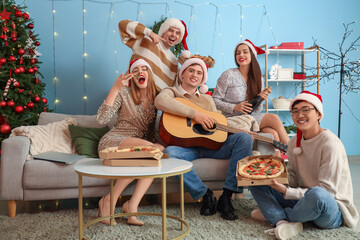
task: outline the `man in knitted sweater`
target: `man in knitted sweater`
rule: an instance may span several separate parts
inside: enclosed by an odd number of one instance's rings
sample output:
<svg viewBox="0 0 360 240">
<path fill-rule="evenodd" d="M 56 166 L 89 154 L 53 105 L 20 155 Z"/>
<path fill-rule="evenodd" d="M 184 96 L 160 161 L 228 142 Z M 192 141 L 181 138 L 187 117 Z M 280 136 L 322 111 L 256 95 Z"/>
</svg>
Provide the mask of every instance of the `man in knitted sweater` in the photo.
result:
<svg viewBox="0 0 360 240">
<path fill-rule="evenodd" d="M 152 67 L 155 82 L 157 90 L 159 91 L 164 88 L 174 85 L 176 74 L 178 70 L 178 61 L 170 49 L 180 42 L 182 42 L 185 50 L 187 50 L 186 39 L 187 33 L 185 24 L 180 20 L 173 18 L 169 18 L 160 27 L 158 35 L 144 25 L 135 21 L 125 20 L 119 21 L 119 29 L 122 42 L 132 49 L 133 53 L 131 57 L 130 62 L 136 59 L 143 59 Z"/>
<path fill-rule="evenodd" d="M 297 136 L 290 140 L 287 153 L 289 161 L 287 167 L 289 187 L 272 180 L 271 186 L 255 186 L 249 188 L 260 209 L 255 209 L 251 214 L 254 219 L 266 220 L 276 228 L 269 230 L 279 239 L 287 239 L 296 235 L 303 230 L 302 223 L 310 221 L 320 228 L 329 229 L 337 228 L 343 224 L 351 228 L 356 227 L 359 217 L 358 213 L 353 203 L 353 189 L 346 151 L 340 139 L 329 130 L 321 128 L 319 123 L 324 116 L 321 96 L 307 91 L 304 91 L 294 98 L 290 106 L 292 119 L 297 127 Z"/>
<path fill-rule="evenodd" d="M 184 183 L 185 187 L 190 193 L 193 199 L 203 198 L 200 214 L 206 216 L 216 214 L 216 208 L 224 219 L 233 220 L 238 219 L 231 202 L 231 197 L 233 192 L 242 192 L 242 188 L 237 187 L 236 170 L 237 162 L 242 159 L 252 154 L 253 141 L 249 134 L 241 132 L 229 136 L 225 142 L 219 150 L 212 150 L 201 147 L 194 147 L 184 148 L 176 146 L 170 146 L 166 148 L 164 152 L 169 154 L 169 158 L 185 159 L 183 160 L 192 161 L 199 158 L 204 158 L 208 157 L 220 159 L 230 159 L 228 170 L 224 186 L 224 190 L 218 204 L 216 198 L 211 190 L 203 183 L 193 169 L 184 175 Z M 164 89 L 155 99 L 155 105 L 158 109 L 178 116 L 190 118 L 204 127 L 210 129 L 215 123 L 214 119 L 205 114 L 194 109 L 174 99 L 174 97 L 178 97 L 187 99 L 205 110 L 210 111 L 217 112 L 216 106 L 211 96 L 200 93 L 197 87 L 204 84 L 207 80 L 207 68 L 204 62 L 198 58 L 191 58 L 184 63 L 179 72 L 179 77 L 181 81 L 181 85 L 176 88 L 174 87 Z"/>
</svg>

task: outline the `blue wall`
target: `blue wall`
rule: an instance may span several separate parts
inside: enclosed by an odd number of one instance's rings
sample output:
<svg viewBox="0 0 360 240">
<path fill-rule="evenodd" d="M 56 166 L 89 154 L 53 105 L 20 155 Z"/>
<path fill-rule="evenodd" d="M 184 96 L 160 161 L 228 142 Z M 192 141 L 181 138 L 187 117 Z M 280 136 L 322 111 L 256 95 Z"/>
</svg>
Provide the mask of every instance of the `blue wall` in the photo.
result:
<svg viewBox="0 0 360 240">
<path fill-rule="evenodd" d="M 137 20 L 150 27 L 163 16 L 183 19 L 188 26 L 189 34 L 187 41 L 191 52 L 203 55 L 211 55 L 216 61 L 215 67 L 209 70 L 208 87 L 215 87 L 217 79 L 223 71 L 234 66 L 233 51 L 236 43 L 242 39 L 248 38 L 258 45 L 267 44 L 271 46 L 282 42 L 301 41 L 307 46 L 311 46 L 315 38 L 319 45 L 329 50 L 337 52 L 344 30 L 342 23 L 348 23 L 360 19 L 360 0 L 339 1 L 333 0 L 303 0 L 289 1 L 285 0 L 269 1 L 265 0 L 227 1 L 204 0 L 192 1 L 138 1 L 142 3 L 113 1 L 98 0 L 84 1 L 86 11 L 83 18 L 83 0 L 69 0 L 65 1 L 55 0 L 54 4 L 56 12 L 52 12 L 53 0 L 38 0 L 36 1 L 25 1 L 30 15 L 35 21 L 35 33 L 39 34 L 41 44 L 37 49 L 42 55 L 39 59 L 42 63 L 39 70 L 46 76 L 43 80 L 46 84 L 46 94 L 51 108 L 55 108 L 55 98 L 59 100 L 56 106 L 56 112 L 75 114 L 95 114 L 99 106 L 105 98 L 117 75 L 126 70 L 131 52 L 120 40 L 117 25 L 120 20 L 125 19 Z M 343 110 L 341 130 L 341 138 L 349 155 L 360 155 L 360 148 L 358 148 L 360 129 L 360 115 L 359 94 L 350 93 L 344 96 L 344 101 L 351 111 L 343 104 Z M 340 76 L 336 76 L 335 80 L 321 82 L 320 93 L 323 97 L 325 117 L 321 126 L 337 133 L 339 101 L 338 81 Z M 289 83 L 273 89 L 273 97 L 279 96 L 292 97 L 300 92 L 300 88 Z M 279 58 L 282 67 L 292 67 L 296 70 L 300 70 L 300 59 L 296 57 Z M 348 40 L 353 40 L 360 35 L 360 22 L 353 25 L 354 32 Z M 315 65 L 316 55 L 306 56 L 306 65 Z M 291 118 L 286 114 L 281 117 L 287 125 L 291 122 Z M 351 60 L 359 59 L 360 55 L 358 51 L 349 56 Z M 270 66 L 276 62 L 276 56 L 270 56 Z M 264 58 L 259 56 L 259 62 L 264 70 Z M 233 4 L 241 4 L 243 17 L 241 22 L 240 7 Z M 315 87 L 308 86 L 307 90 L 316 91 Z M 83 56 L 84 48 L 88 55 L 84 60 Z M 23 4 L 25 0 L 18 0 L 17 4 Z M 53 39 L 54 28 L 58 35 Z M 58 81 L 53 80 L 55 71 Z M 84 80 L 84 70 L 88 77 Z M 87 95 L 87 100 L 83 100 L 83 95 Z M 83 28 L 88 32 L 83 35 Z M 153 2 L 165 4 L 150 4 Z M 114 9 L 114 15 L 110 14 Z"/>
</svg>

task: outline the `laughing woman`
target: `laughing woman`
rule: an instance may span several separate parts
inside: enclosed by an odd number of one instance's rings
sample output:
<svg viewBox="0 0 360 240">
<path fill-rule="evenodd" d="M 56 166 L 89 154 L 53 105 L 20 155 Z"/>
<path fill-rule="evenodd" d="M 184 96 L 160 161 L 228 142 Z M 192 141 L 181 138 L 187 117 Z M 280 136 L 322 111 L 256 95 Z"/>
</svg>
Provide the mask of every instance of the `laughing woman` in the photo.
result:
<svg viewBox="0 0 360 240">
<path fill-rule="evenodd" d="M 257 55 L 265 52 L 251 43 L 251 41 L 247 40 L 238 43 L 235 48 L 235 62 L 238 68 L 232 68 L 224 72 L 218 80 L 213 96 L 217 109 L 221 110 L 226 117 L 231 117 L 249 114 L 257 120 L 261 132 L 271 133 L 275 139 L 287 145 L 289 138 L 283 125 L 280 119 L 276 114 L 266 113 L 261 113 L 262 109 L 262 105 L 254 109 L 251 108 L 250 100 L 259 95 L 264 99 L 268 98 L 268 91 L 262 88 L 261 71 L 257 59 Z"/>
<path fill-rule="evenodd" d="M 162 151 L 165 148 L 159 144 L 154 143 L 155 137 L 154 131 L 155 129 L 156 109 L 153 103 L 156 95 L 156 91 L 151 68 L 149 64 L 143 59 L 138 59 L 130 63 L 129 74 L 121 75 L 117 78 L 106 99 L 99 109 L 97 115 L 97 121 L 101 124 L 105 124 L 110 121 L 113 116 L 117 113 L 117 120 L 114 128 L 102 137 L 99 143 L 98 150 L 100 151 L 109 147 L 129 147 L 143 145 L 157 147 Z M 126 213 L 130 213 L 136 212 L 140 201 L 151 184 L 154 179 L 138 179 L 134 192 L 129 201 L 125 202 L 122 208 L 122 212 Z M 110 193 L 99 200 L 99 213 L 102 217 L 110 215 Z M 114 200 L 118 199 L 122 192 L 134 179 L 118 179 L 114 187 Z M 140 226 L 144 224 L 134 216 L 128 217 L 128 224 L 136 225 Z M 106 219 L 101 222 L 105 224 L 110 224 L 110 220 Z M 116 201 L 113 201 L 113 209 L 115 209 Z M 125 87 L 130 82 L 131 87 Z"/>
</svg>

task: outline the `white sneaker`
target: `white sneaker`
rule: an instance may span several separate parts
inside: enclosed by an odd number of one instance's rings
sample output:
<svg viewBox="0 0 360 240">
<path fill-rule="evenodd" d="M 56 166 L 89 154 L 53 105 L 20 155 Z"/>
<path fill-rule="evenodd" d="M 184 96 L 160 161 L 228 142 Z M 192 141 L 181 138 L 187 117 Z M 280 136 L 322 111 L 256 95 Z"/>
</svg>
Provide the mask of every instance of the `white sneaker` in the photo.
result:
<svg viewBox="0 0 360 240">
<path fill-rule="evenodd" d="M 260 209 L 258 208 L 254 209 L 251 213 L 251 218 L 258 221 L 266 221 L 266 219 L 263 215 Z"/>
<path fill-rule="evenodd" d="M 283 240 L 291 238 L 303 231 L 303 226 L 301 222 L 286 222 L 279 224 L 275 229 L 275 236 L 279 239 Z"/>
</svg>

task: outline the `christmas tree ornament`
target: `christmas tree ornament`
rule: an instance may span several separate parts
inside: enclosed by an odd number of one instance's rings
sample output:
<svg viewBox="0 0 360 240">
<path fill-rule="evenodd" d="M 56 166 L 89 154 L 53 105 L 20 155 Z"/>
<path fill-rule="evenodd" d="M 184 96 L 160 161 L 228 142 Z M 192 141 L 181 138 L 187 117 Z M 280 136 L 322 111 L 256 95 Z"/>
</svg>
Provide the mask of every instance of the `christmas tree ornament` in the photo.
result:
<svg viewBox="0 0 360 240">
<path fill-rule="evenodd" d="M 19 69 L 21 73 L 24 73 L 25 72 L 25 68 L 22 66 L 20 66 Z"/>
<path fill-rule="evenodd" d="M 28 13 L 24 13 L 23 16 L 24 20 L 30 19 L 29 18 L 29 14 Z"/>
<path fill-rule="evenodd" d="M 16 81 L 16 82 L 13 83 L 13 85 L 15 88 L 19 88 L 20 87 L 20 83 Z"/>
<path fill-rule="evenodd" d="M 6 97 L 9 89 L 10 87 L 11 82 L 16 83 L 17 83 L 16 79 L 12 78 L 11 78 L 7 81 L 4 91 L 3 96 Z M 10 74 L 11 76 L 11 71 Z M 9 105 L 9 102 L 8 103 Z"/>
<path fill-rule="evenodd" d="M 5 58 L 0 58 L 0 65 L 3 65 L 7 63 L 5 62 L 7 62 Z"/>
<path fill-rule="evenodd" d="M 30 59 L 30 63 L 34 65 L 36 63 L 35 59 Z"/>
<path fill-rule="evenodd" d="M 24 110 L 22 106 L 16 106 L 15 109 L 14 109 L 17 114 L 21 114 Z"/>
<path fill-rule="evenodd" d="M 11 129 L 10 125 L 6 124 L 2 124 L 0 127 L 0 133 L 5 134 L 3 135 L 10 133 Z"/>
<path fill-rule="evenodd" d="M 34 81 L 36 85 L 37 84 L 39 83 L 39 79 L 37 78 L 36 77 Z"/>
<path fill-rule="evenodd" d="M 39 96 L 35 95 L 34 98 L 34 102 L 36 102 L 37 103 L 41 101 L 41 98 Z"/>
<path fill-rule="evenodd" d="M 18 92 L 20 93 L 24 92 L 24 89 L 19 89 Z"/>
<path fill-rule="evenodd" d="M 34 103 L 30 102 L 27 104 L 27 106 L 29 109 L 33 109 L 35 107 Z"/>
<path fill-rule="evenodd" d="M 5 40 L 7 40 L 7 36 L 3 34 L 1 34 L 0 37 L 0 39 Z"/>
<path fill-rule="evenodd" d="M 28 71 L 28 73 L 33 74 L 34 72 L 33 68 L 29 68 Z"/>
<path fill-rule="evenodd" d="M 35 71 L 33 72 L 36 72 L 38 71 L 38 68 L 34 66 L 34 67 L 31 68 Z"/>
<path fill-rule="evenodd" d="M 34 24 L 32 23 L 30 23 L 26 26 L 30 29 L 33 29 L 34 28 Z"/>
<path fill-rule="evenodd" d="M 4 46 L 7 47 L 9 46 L 9 43 L 7 42 L 5 42 Z"/>
<path fill-rule="evenodd" d="M 15 102 L 12 100 L 11 100 L 7 102 L 7 106 L 10 107 L 14 107 L 15 106 Z"/>
<path fill-rule="evenodd" d="M 16 29 L 16 25 L 13 21 L 11 24 L 11 27 L 15 30 Z"/>
<path fill-rule="evenodd" d="M 4 8 L 3 10 L 0 14 L 0 20 L 9 20 L 9 16 L 11 13 L 12 12 L 7 12 Z"/>
<path fill-rule="evenodd" d="M 2 100 L 1 102 L 0 100 L 0 107 L 3 108 L 7 106 L 7 105 L 6 101 Z"/>
<path fill-rule="evenodd" d="M 24 55 L 25 54 L 25 50 L 21 48 L 18 50 L 18 54 L 20 55 Z"/>
<path fill-rule="evenodd" d="M 23 14 L 20 10 L 16 10 L 15 13 L 16 18 L 17 17 L 21 17 Z"/>
<path fill-rule="evenodd" d="M 17 39 L 16 37 L 12 37 L 11 39 L 14 43 L 15 41 L 16 43 Z"/>
<path fill-rule="evenodd" d="M 9 55 L 8 61 L 16 61 L 16 57 L 12 55 L 10 57 Z"/>
<path fill-rule="evenodd" d="M 10 36 L 12 38 L 17 38 L 17 33 L 15 31 L 11 31 Z"/>
<path fill-rule="evenodd" d="M 35 44 L 36 46 L 40 46 L 40 42 L 36 41 Z"/>
<path fill-rule="evenodd" d="M 46 98 L 42 98 L 42 102 L 45 104 L 47 104 L 48 100 Z"/>
<path fill-rule="evenodd" d="M 14 71 L 15 74 L 20 74 L 21 72 L 22 71 L 18 68 L 17 67 Z"/>
</svg>

